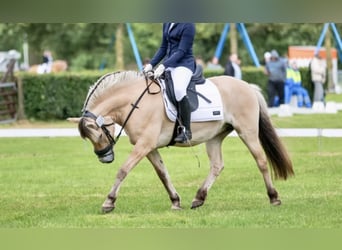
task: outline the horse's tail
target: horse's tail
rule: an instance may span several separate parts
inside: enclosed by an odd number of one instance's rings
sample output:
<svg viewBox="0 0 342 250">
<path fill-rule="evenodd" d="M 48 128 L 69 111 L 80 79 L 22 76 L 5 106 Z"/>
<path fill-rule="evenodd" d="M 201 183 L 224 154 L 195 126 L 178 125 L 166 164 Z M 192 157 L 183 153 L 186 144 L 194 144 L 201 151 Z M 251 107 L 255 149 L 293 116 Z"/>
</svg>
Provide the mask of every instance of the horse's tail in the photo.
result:
<svg viewBox="0 0 342 250">
<path fill-rule="evenodd" d="M 275 178 L 280 179 L 286 180 L 289 176 L 293 176 L 294 172 L 291 160 L 285 147 L 277 134 L 275 129 L 271 122 L 267 109 L 267 105 L 265 100 L 261 93 L 257 89 L 257 93 L 260 110 L 259 121 L 259 139 L 264 150 L 268 160 L 275 174 Z"/>
</svg>

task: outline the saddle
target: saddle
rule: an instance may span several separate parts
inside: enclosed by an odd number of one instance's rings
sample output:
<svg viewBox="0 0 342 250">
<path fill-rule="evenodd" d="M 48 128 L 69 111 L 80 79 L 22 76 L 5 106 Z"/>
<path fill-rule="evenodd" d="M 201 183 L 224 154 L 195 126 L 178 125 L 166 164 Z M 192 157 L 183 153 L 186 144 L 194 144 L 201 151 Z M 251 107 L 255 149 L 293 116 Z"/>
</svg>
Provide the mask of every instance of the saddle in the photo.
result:
<svg viewBox="0 0 342 250">
<path fill-rule="evenodd" d="M 211 100 L 210 100 L 200 93 L 196 91 L 196 85 L 203 84 L 204 84 L 206 80 L 203 75 L 203 71 L 202 67 L 197 66 L 195 71 L 191 79 L 187 89 L 187 95 L 189 99 L 191 113 L 192 112 L 199 108 L 199 103 L 198 96 L 199 96 L 204 99 L 207 103 L 211 103 Z M 165 71 L 164 76 L 165 86 L 165 90 L 168 97 L 171 103 L 176 107 L 177 107 L 177 101 L 174 92 L 174 87 L 173 82 L 170 71 Z"/>
<path fill-rule="evenodd" d="M 215 85 L 211 81 L 204 78 L 203 73 L 202 67 L 196 67 L 196 70 L 192 77 L 187 90 L 187 95 L 189 99 L 191 114 L 191 122 L 199 122 L 220 120 L 223 119 L 223 114 L 221 97 Z M 162 87 L 164 96 L 164 102 L 166 114 L 169 119 L 175 123 L 173 135 L 168 145 L 174 145 L 174 137 L 175 139 L 178 125 L 177 112 L 177 101 L 175 97 L 174 91 L 173 82 L 170 71 L 165 71 L 164 75 L 164 79 L 160 83 Z"/>
</svg>

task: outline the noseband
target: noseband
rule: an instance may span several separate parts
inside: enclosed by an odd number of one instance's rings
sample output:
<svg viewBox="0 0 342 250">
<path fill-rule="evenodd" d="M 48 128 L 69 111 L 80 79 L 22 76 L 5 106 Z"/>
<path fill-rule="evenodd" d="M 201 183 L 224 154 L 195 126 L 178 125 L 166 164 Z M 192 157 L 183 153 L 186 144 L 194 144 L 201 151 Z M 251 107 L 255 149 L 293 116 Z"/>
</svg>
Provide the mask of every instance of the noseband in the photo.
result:
<svg viewBox="0 0 342 250">
<path fill-rule="evenodd" d="M 86 110 L 83 114 L 82 118 L 83 117 L 87 117 L 92 119 L 95 120 L 97 126 L 102 129 L 106 136 L 110 144 L 103 149 L 101 150 L 96 150 L 94 151 L 97 156 L 100 157 L 104 157 L 110 154 L 113 146 L 115 145 L 118 139 L 118 137 L 116 141 L 112 136 L 107 128 L 109 126 L 114 125 L 114 122 L 107 124 L 104 123 L 104 119 L 103 116 L 97 116 L 91 112 Z M 121 135 L 121 130 L 120 133 Z"/>
</svg>

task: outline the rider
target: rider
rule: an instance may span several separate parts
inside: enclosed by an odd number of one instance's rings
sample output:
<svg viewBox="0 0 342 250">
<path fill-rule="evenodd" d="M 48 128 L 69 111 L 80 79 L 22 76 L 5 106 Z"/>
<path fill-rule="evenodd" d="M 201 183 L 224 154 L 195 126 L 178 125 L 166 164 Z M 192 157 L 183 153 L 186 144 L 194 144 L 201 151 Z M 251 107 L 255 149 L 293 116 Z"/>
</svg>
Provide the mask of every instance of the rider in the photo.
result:
<svg viewBox="0 0 342 250">
<path fill-rule="evenodd" d="M 164 73 L 165 69 L 171 72 L 171 76 L 173 81 L 175 95 L 177 102 L 177 106 L 178 118 L 181 126 L 178 129 L 177 135 L 175 139 L 175 142 L 185 143 L 193 137 L 190 128 L 190 120 L 191 114 L 189 102 L 186 90 L 190 82 L 190 80 L 195 70 L 195 60 L 192 48 L 195 35 L 195 25 L 192 23 L 163 23 L 163 33 L 161 46 L 149 63 L 143 69 L 145 73 L 150 71 L 164 58 L 163 62 L 158 66 L 154 72 L 154 78 L 158 78 Z"/>
<path fill-rule="evenodd" d="M 43 54 L 42 62 L 43 63 L 38 66 L 37 73 L 40 74 L 50 73 L 52 68 L 53 59 L 51 51 L 47 50 L 45 50 Z"/>
</svg>

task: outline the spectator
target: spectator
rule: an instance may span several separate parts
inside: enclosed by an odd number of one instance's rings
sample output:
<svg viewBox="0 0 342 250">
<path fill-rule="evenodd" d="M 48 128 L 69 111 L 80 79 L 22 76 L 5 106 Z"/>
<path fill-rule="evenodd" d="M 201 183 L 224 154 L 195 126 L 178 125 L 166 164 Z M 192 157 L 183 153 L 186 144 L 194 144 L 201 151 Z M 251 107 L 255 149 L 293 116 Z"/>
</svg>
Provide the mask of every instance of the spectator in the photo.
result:
<svg viewBox="0 0 342 250">
<path fill-rule="evenodd" d="M 271 55 L 271 53 L 267 51 L 264 53 L 264 62 L 266 66 L 266 63 L 270 61 Z"/>
<path fill-rule="evenodd" d="M 227 75 L 232 76 L 238 79 L 242 79 L 242 75 L 240 65 L 241 62 L 238 57 L 237 54 L 234 53 L 229 56 L 229 57 L 225 67 L 224 75 Z"/>
<path fill-rule="evenodd" d="M 295 61 L 291 61 L 288 68 L 287 69 L 285 85 L 284 94 L 285 92 L 285 104 L 289 104 L 293 95 L 297 95 L 297 106 L 299 107 L 303 107 L 304 105 L 308 108 L 312 107 L 311 106 L 311 101 L 307 90 L 301 85 L 302 81 L 301 78 L 301 74 Z"/>
<path fill-rule="evenodd" d="M 198 56 L 197 56 L 195 60 L 196 61 L 196 65 L 201 67 L 203 69 L 205 65 L 204 61 L 203 61 L 202 57 Z"/>
<path fill-rule="evenodd" d="M 314 85 L 314 90 L 313 101 L 316 102 L 324 102 L 324 90 L 323 86 L 326 80 L 326 67 L 325 63 L 318 54 L 315 54 L 315 55 L 310 64 L 311 74 L 311 79 Z"/>
<path fill-rule="evenodd" d="M 207 64 L 207 69 L 212 70 L 222 70 L 223 68 L 219 63 L 219 62 L 218 58 L 214 56 L 211 61 L 210 60 Z"/>
<path fill-rule="evenodd" d="M 278 94 L 279 100 L 279 104 L 284 104 L 284 86 L 286 78 L 286 67 L 287 69 L 285 62 L 280 58 L 278 53 L 276 50 L 272 50 L 271 53 L 270 61 L 267 62 L 265 68 L 265 73 L 268 77 L 267 92 L 268 90 L 268 105 L 269 107 L 273 107 L 275 98 Z"/>
</svg>

